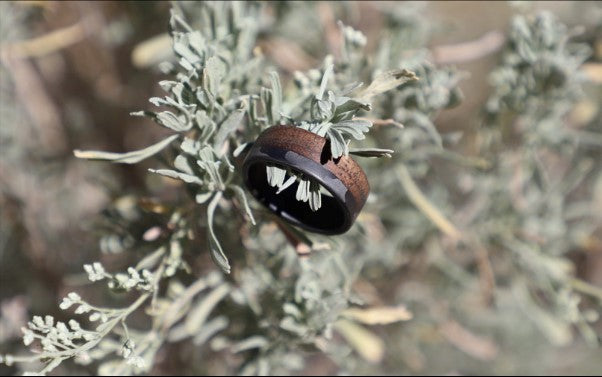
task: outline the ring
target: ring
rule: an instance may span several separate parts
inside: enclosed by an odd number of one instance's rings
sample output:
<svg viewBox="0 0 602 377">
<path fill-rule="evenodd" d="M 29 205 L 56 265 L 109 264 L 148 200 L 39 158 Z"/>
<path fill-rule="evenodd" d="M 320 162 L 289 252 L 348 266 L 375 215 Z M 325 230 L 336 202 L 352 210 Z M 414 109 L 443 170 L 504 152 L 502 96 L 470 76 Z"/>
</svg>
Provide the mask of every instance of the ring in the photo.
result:
<svg viewBox="0 0 602 377">
<path fill-rule="evenodd" d="M 329 140 L 311 132 L 298 127 L 286 125 L 279 125 L 268 128 L 257 139 L 249 151 L 243 163 L 243 175 L 245 184 L 253 196 L 271 211 L 290 223 L 312 232 L 330 235 L 345 233 L 351 227 L 366 201 L 370 190 L 368 180 L 363 170 L 350 156 L 342 156 L 336 160 L 331 157 Z M 322 206 L 316 211 L 312 211 L 307 203 L 298 201 L 295 197 L 297 182 L 277 195 L 278 188 L 270 186 L 267 179 L 266 166 L 274 166 L 300 173 L 320 184 L 330 195 L 322 195 Z"/>
</svg>

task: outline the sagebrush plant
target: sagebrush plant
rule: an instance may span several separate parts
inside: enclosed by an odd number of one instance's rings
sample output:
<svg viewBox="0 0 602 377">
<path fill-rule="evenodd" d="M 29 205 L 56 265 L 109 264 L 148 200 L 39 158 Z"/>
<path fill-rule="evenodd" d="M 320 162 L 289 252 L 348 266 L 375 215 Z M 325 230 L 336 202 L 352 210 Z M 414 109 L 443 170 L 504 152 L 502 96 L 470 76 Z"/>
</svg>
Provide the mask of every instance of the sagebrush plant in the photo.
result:
<svg viewBox="0 0 602 377">
<path fill-rule="evenodd" d="M 48 373 L 66 360 L 97 365 L 99 374 L 131 375 L 152 372 L 159 350 L 180 342 L 210 350 L 227 362 L 190 367 L 199 373 L 286 374 L 305 368 L 308 354 L 326 353 L 342 373 L 361 373 L 366 364 L 381 361 L 384 351 L 383 341 L 364 326 L 410 320 L 399 338 L 407 340 L 399 354 L 415 353 L 428 339 L 417 334 L 432 323 L 445 323 L 454 315 L 470 318 L 462 301 L 443 309 L 438 303 L 438 288 L 472 294 L 480 281 L 488 299 L 502 302 L 509 291 L 532 320 L 557 344 L 566 344 L 574 324 L 593 345 L 598 337 L 591 327 L 602 300 L 599 290 L 575 278 L 565 255 L 596 230 L 595 213 L 582 202 L 565 203 L 566 194 L 595 173 L 600 178 L 599 150 L 582 150 L 581 133 L 567 129 L 564 119 L 578 98 L 582 79 L 578 70 L 589 51 L 567 41 L 567 30 L 549 14 L 514 19 L 502 61 L 491 77 L 494 90 L 484 110 L 483 126 L 478 132 L 480 158 L 464 157 L 448 149 L 455 139 L 440 135 L 433 122 L 440 111 L 457 105 L 462 97 L 457 85 L 464 75 L 450 67 L 437 67 L 425 46 L 431 31 L 419 8 L 408 8 L 406 12 L 384 12 L 385 31 L 374 51 L 366 51 L 366 37 L 358 30 L 339 22 L 342 42 L 336 58 L 328 54 L 320 66 L 284 81 L 257 46 L 262 33 L 281 29 L 286 16 L 310 10 L 311 4 L 278 4 L 278 18 L 265 11 L 269 4 L 249 2 L 174 3 L 169 23 L 174 59 L 159 66 L 171 78 L 158 83 L 167 95 L 149 99 L 160 110 L 136 112 L 175 133 L 145 149 L 127 153 L 76 151 L 76 157 L 132 164 L 153 156 L 164 165 L 151 169 L 150 173 L 182 182 L 177 188 L 187 193 L 175 200 L 129 196 L 119 197 L 105 213 L 100 249 L 136 262 L 122 271 L 113 272 L 97 260 L 83 266 L 90 282 L 104 282 L 111 291 L 132 300 L 123 308 L 109 308 L 89 302 L 73 291 L 58 304 L 80 316 L 65 323 L 48 316 L 35 316 L 24 330 L 23 342 L 37 352 L 32 356 L 3 355 L 3 363 L 40 361 L 40 374 Z M 285 224 L 247 196 L 241 180 L 241 162 L 248 147 L 263 130 L 277 124 L 291 124 L 329 138 L 333 157 L 348 155 L 389 158 L 363 160 L 373 191 L 355 226 L 344 236 L 328 237 L 309 234 Z M 410 264 L 424 254 L 438 282 L 432 289 L 413 291 L 409 280 L 385 307 L 359 286 Z M 282 189 L 298 181 L 297 198 L 319 211 L 321 191 L 315 183 L 276 167 L 268 167 L 269 183 Z M 457 187 L 470 211 L 453 210 L 448 189 L 433 168 L 433 159 L 447 160 L 459 176 Z M 574 171 L 557 171 L 545 168 L 551 152 L 580 167 Z M 134 329 L 132 316 L 147 316 L 148 326 Z M 216 266 L 194 263 L 209 253 Z M 419 182 L 431 183 L 425 194 L 419 189 Z M 494 153 L 513 154 L 498 162 Z M 524 144 L 512 147 L 517 132 Z M 474 321 L 482 326 L 497 327 L 490 322 Z M 579 302 L 591 296 L 586 309 Z M 508 182 L 519 182 L 511 191 Z M 203 354 L 204 361 L 216 356 Z"/>
</svg>

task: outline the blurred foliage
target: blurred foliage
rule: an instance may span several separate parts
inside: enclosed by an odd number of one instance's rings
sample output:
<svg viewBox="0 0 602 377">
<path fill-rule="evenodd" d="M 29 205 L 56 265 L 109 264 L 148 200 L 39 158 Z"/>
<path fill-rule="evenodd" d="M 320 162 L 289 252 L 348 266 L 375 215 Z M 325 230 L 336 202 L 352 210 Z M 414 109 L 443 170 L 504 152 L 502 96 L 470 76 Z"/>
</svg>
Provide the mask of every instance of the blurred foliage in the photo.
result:
<svg viewBox="0 0 602 377">
<path fill-rule="evenodd" d="M 31 268 L 20 283 L 2 277 L 1 359 L 10 369 L 104 374 L 332 374 L 541 373 L 564 367 L 577 374 L 600 371 L 601 269 L 602 189 L 600 87 L 600 17 L 589 22 L 580 34 L 564 25 L 553 14 L 517 7 L 490 79 L 491 91 L 483 100 L 477 128 L 441 133 L 440 113 L 461 105 L 464 95 L 459 87 L 470 75 L 457 68 L 437 64 L 430 41 L 441 31 L 433 28 L 426 3 L 329 3 L 181 2 L 167 8 L 128 5 L 134 25 L 144 25 L 144 19 L 163 16 L 170 38 L 161 34 L 137 46 L 132 60 L 141 67 L 159 63 L 161 95 L 149 99 L 159 110 L 132 112 L 165 128 L 126 153 L 75 150 L 76 157 L 142 165 L 152 173 L 138 184 L 123 185 L 105 165 L 90 162 L 74 165 L 67 151 L 94 144 L 94 132 L 72 106 L 70 120 L 80 119 L 80 130 L 41 138 L 52 145 L 57 171 L 76 171 L 90 189 L 102 191 L 84 211 L 80 188 L 53 188 L 66 197 L 49 215 L 86 222 L 85 234 L 98 234 L 99 248 L 91 247 L 89 241 L 45 243 L 42 235 L 32 244 L 23 243 L 40 227 L 26 208 L 46 208 L 37 190 L 21 192 L 14 177 L 28 177 L 29 187 L 43 187 L 48 158 L 25 132 L 6 123 L 26 124 L 27 103 L 16 103 L 20 77 L 11 54 L 34 54 L 36 50 L 15 41 L 28 37 L 23 26 L 46 10 L 2 3 L 3 45 L 1 100 L 2 275 L 13 265 Z M 331 237 L 308 234 L 283 223 L 245 195 L 239 169 L 247 146 L 263 129 L 285 120 L 330 138 L 337 152 L 390 157 L 361 160 L 373 190 L 355 226 L 346 235 Z M 43 259 L 49 247 L 66 249 L 66 260 L 86 273 L 45 277 L 60 260 Z M 52 280 L 56 301 L 29 306 L 23 302 L 27 284 L 41 285 Z M 119 46 L 133 31 L 118 21 L 102 29 L 104 38 Z M 579 366 L 547 365 L 559 350 L 572 357 Z M 580 11 L 600 16 L 600 6 L 592 2 Z M 23 354 L 16 342 L 19 334 L 34 354 Z M 285 174 L 271 171 L 276 187 L 285 184 Z M 359 23 L 361 11 L 372 13 L 371 25 Z M 142 106 L 148 95 L 137 89 L 135 105 Z M 14 250 L 34 250 L 19 259 Z M 74 258 L 70 253 L 98 248 Z M 121 170 L 123 177 L 134 176 L 134 170 Z"/>
</svg>

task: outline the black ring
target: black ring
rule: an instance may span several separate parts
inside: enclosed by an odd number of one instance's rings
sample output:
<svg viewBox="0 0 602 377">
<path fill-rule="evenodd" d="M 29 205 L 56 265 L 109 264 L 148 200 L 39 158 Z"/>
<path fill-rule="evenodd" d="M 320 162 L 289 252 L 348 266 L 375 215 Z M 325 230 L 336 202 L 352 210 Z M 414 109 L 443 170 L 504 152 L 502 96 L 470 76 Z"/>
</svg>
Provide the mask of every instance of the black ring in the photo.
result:
<svg viewBox="0 0 602 377">
<path fill-rule="evenodd" d="M 248 153 L 243 164 L 244 181 L 251 194 L 267 208 L 288 222 L 312 232 L 330 235 L 341 234 L 349 230 L 366 201 L 369 191 L 369 184 L 363 171 L 351 157 L 343 156 L 335 161 L 331 158 L 329 142 L 321 136 L 294 126 L 274 126 L 263 132 L 258 138 Z M 296 183 L 276 195 L 277 188 L 268 185 L 266 169 L 268 165 L 289 169 L 299 172 L 321 184 L 332 196 L 322 195 L 322 206 L 315 212 L 311 210 L 308 203 L 298 201 L 295 197 Z"/>
</svg>

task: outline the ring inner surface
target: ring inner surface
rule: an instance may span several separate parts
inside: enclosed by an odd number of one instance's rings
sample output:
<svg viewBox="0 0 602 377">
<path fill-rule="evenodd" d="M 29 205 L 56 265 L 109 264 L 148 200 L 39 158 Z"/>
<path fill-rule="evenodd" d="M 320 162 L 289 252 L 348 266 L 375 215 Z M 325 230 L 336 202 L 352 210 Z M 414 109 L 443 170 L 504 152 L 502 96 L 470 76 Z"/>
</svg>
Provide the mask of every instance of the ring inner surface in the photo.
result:
<svg viewBox="0 0 602 377">
<path fill-rule="evenodd" d="M 296 194 L 298 183 L 297 181 L 277 195 L 278 188 L 270 186 L 267 179 L 266 165 L 282 167 L 281 165 L 274 163 L 267 164 L 262 161 L 257 161 L 248 167 L 248 182 L 250 190 L 257 200 L 261 202 L 272 211 L 290 222 L 304 227 L 311 230 L 323 233 L 337 233 L 345 224 L 345 214 L 339 202 L 332 196 L 322 194 L 321 199 L 321 207 L 316 211 L 311 210 L 308 202 L 301 202 L 296 199 Z M 292 168 L 296 173 L 300 171 Z"/>
</svg>

